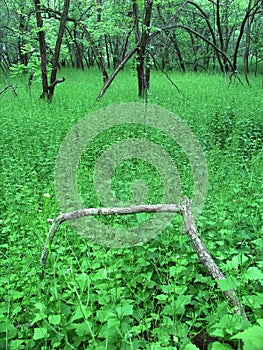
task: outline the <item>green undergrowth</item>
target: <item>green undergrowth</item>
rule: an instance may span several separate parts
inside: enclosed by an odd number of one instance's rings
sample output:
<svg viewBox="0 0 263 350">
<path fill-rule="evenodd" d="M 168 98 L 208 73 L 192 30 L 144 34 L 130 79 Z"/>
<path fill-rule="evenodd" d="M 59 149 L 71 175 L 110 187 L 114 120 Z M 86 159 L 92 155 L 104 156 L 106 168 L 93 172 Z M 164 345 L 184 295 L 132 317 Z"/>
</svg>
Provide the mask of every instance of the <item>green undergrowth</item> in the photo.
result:
<svg viewBox="0 0 263 350">
<path fill-rule="evenodd" d="M 180 349 L 187 350 L 202 349 L 219 350 L 232 349 L 259 350 L 263 348 L 263 305 L 262 176 L 262 91 L 260 78 L 250 77 L 251 87 L 241 86 L 236 79 L 229 84 L 228 78 L 217 75 L 199 74 L 169 74 L 179 89 L 179 93 L 161 73 L 153 72 L 148 102 L 165 108 L 184 120 L 198 138 L 206 158 L 209 175 L 208 193 L 204 209 L 197 222 L 199 233 L 227 279 L 217 284 L 205 271 L 182 228 L 182 219 L 177 215 L 171 224 L 155 238 L 142 246 L 116 249 L 99 246 L 81 237 L 66 223 L 62 224 L 53 243 L 43 280 L 39 279 L 40 268 L 39 259 L 51 222 L 59 213 L 54 186 L 54 173 L 55 161 L 62 140 L 77 121 L 102 107 L 123 102 L 143 102 L 137 98 L 136 80 L 132 71 L 122 71 L 100 102 L 94 101 L 103 83 L 99 72 L 79 72 L 67 70 L 61 73 L 66 79 L 65 83 L 58 85 L 51 105 L 40 100 L 40 83 L 34 82 L 31 92 L 26 90 L 26 79 L 10 80 L 16 87 L 18 96 L 14 97 L 10 88 L 0 98 L 0 143 L 1 159 L 0 186 L 1 200 L 0 239 L 1 265 L 0 288 L 0 349 L 107 349 L 111 350 L 160 349 Z M 93 189 L 93 171 L 97 160 L 108 146 L 121 139 L 144 136 L 164 149 L 175 162 L 181 178 L 183 195 L 192 196 L 193 180 L 188 159 L 176 143 L 153 129 L 144 132 L 141 126 L 124 126 L 111 133 L 103 133 L 94 140 L 82 154 L 77 174 L 79 189 L 86 207 L 98 207 L 102 204 Z M 139 178 L 148 185 L 147 203 L 154 204 L 162 201 L 162 180 L 154 167 L 139 159 L 131 159 L 118 164 L 112 180 L 113 189 L 123 202 L 129 202 L 132 195 L 132 183 Z M 149 219 L 149 213 L 126 217 L 103 217 L 98 220 L 113 226 L 134 227 Z M 244 306 L 249 320 L 244 320 L 228 305 L 223 292 L 233 287 Z M 2 78 L 1 87 L 8 83 Z"/>
</svg>

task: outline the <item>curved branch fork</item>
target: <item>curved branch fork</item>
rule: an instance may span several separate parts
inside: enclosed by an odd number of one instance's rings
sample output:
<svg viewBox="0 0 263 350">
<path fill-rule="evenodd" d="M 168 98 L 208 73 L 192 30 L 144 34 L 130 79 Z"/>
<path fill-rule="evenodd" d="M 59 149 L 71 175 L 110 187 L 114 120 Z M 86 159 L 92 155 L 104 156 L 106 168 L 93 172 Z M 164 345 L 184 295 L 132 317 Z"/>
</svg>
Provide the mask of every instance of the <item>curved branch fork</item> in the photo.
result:
<svg viewBox="0 0 263 350">
<path fill-rule="evenodd" d="M 85 216 L 118 215 L 125 215 L 145 212 L 150 213 L 167 212 L 176 213 L 182 216 L 184 223 L 184 231 L 188 236 L 199 259 L 211 277 L 216 280 L 225 280 L 226 278 L 215 262 L 202 240 L 195 224 L 191 209 L 191 201 L 186 197 L 184 197 L 180 204 L 168 204 L 146 205 L 142 205 L 127 207 L 99 208 L 87 208 L 66 213 L 61 213 L 52 223 L 41 255 L 40 262 L 42 269 L 41 277 L 43 280 L 45 266 L 50 248 L 59 227 L 63 222 L 80 218 Z M 239 299 L 233 289 L 230 289 L 224 292 L 230 305 L 234 308 L 236 313 L 241 315 L 245 320 L 247 317 L 245 311 Z"/>
</svg>

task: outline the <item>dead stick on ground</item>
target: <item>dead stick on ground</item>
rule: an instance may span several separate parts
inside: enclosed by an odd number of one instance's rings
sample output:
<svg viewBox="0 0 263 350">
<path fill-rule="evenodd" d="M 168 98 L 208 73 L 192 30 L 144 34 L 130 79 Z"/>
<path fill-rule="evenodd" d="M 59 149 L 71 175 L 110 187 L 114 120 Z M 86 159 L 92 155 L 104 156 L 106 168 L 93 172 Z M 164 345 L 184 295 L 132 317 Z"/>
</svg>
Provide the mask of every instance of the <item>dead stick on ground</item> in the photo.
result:
<svg viewBox="0 0 263 350">
<path fill-rule="evenodd" d="M 191 210 L 191 203 L 188 198 L 184 198 L 181 205 L 181 211 L 184 221 L 184 230 L 188 236 L 192 243 L 194 249 L 199 259 L 210 275 L 213 279 L 218 280 L 225 280 L 226 278 L 215 262 L 207 249 L 198 233 Z M 233 289 L 230 289 L 224 292 L 231 306 L 236 308 L 236 313 L 241 314 L 246 320 L 247 317 L 244 309 L 239 299 Z"/>
<path fill-rule="evenodd" d="M 42 269 L 41 279 L 44 277 L 44 270 L 50 248 L 59 227 L 63 222 L 80 218 L 85 216 L 112 215 L 125 215 L 145 212 L 152 213 L 164 212 L 177 213 L 183 217 L 184 225 L 184 230 L 188 236 L 199 259 L 211 277 L 216 280 L 225 280 L 226 278 L 215 262 L 207 249 L 198 233 L 191 210 L 191 202 L 186 196 L 180 205 L 174 204 L 141 205 L 129 207 L 101 208 L 100 209 L 94 208 L 87 208 L 67 213 L 60 214 L 53 222 L 50 229 L 41 255 L 40 262 Z M 245 319 L 247 319 L 245 311 L 239 299 L 233 289 L 230 289 L 224 292 L 231 306 L 237 309 L 234 311 Z"/>
</svg>

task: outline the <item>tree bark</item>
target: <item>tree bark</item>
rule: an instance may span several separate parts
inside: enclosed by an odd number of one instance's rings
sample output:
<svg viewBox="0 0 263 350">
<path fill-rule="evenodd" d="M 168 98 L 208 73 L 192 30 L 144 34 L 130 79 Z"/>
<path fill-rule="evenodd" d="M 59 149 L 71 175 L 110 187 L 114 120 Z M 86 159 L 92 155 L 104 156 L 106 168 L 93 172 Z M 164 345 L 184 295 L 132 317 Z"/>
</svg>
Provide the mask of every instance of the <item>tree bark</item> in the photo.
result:
<svg viewBox="0 0 263 350">
<path fill-rule="evenodd" d="M 174 48 L 179 60 L 179 65 L 182 71 L 185 72 L 186 70 L 186 69 L 180 48 L 177 40 L 176 33 L 172 33 L 172 35 L 169 35 L 169 32 L 168 32 L 164 30 L 164 34 L 165 33 L 168 39 L 168 36 L 173 44 Z M 167 24 L 161 12 L 160 4 L 157 5 L 157 10 L 160 18 L 164 26 L 168 25 Z"/>
<path fill-rule="evenodd" d="M 100 100 L 107 90 L 119 72 L 133 55 L 134 55 L 137 50 L 137 46 L 138 47 L 140 43 L 137 43 L 137 44 L 126 56 L 118 66 L 112 74 L 105 83 L 103 87 L 99 93 L 96 99 L 98 101 Z"/>
<path fill-rule="evenodd" d="M 249 2 L 247 8 L 246 13 L 244 17 L 240 28 L 239 35 L 237 39 L 233 56 L 233 62 L 232 64 L 236 71 L 237 69 L 237 61 L 238 53 L 241 41 L 242 38 L 244 34 L 245 28 L 246 23 L 251 15 L 254 17 L 254 15 L 260 7 L 260 0 L 255 0 L 255 1 L 252 7 L 252 0 L 249 0 Z"/>
<path fill-rule="evenodd" d="M 61 48 L 62 40 L 65 30 L 68 13 L 70 2 L 70 0 L 65 0 L 60 22 L 57 40 L 56 43 L 54 55 L 53 59 L 51 76 L 50 81 L 49 92 L 48 96 L 51 100 L 54 94 L 54 91 L 56 84 L 53 84 L 56 82 L 56 78 L 59 60 L 59 57 Z"/>
<path fill-rule="evenodd" d="M 42 93 L 40 97 L 44 99 L 49 97 L 48 96 L 49 92 L 48 86 L 47 67 L 47 59 L 46 46 L 45 33 L 43 29 L 43 22 L 41 12 L 40 0 L 34 0 L 36 16 L 37 25 L 38 29 L 38 35 L 40 54 L 41 66 L 42 86 Z"/>
<path fill-rule="evenodd" d="M 28 62 L 28 54 L 25 52 L 23 52 L 23 48 L 25 43 L 24 39 L 24 35 L 27 30 L 27 25 L 25 20 L 25 16 L 24 14 L 20 14 L 19 19 L 19 30 L 18 47 L 19 57 L 21 64 L 27 66 Z"/>
<path fill-rule="evenodd" d="M 90 34 L 88 30 L 86 28 L 84 24 L 80 23 L 79 24 L 80 28 L 82 29 L 85 36 L 91 46 L 95 56 L 98 63 L 98 65 L 102 73 L 103 79 L 104 84 L 108 79 L 109 78 L 106 66 L 101 50 L 97 46 Z"/>
<path fill-rule="evenodd" d="M 183 218 L 184 224 L 184 231 L 188 236 L 199 259 L 211 277 L 216 280 L 225 280 L 226 278 L 215 262 L 211 255 L 207 249 L 199 234 L 195 224 L 191 209 L 191 202 L 187 197 L 183 197 L 180 204 L 168 204 L 146 205 L 141 205 L 130 207 L 97 208 L 87 208 L 61 214 L 53 221 L 41 255 L 40 262 L 42 269 L 40 276 L 42 280 L 44 277 L 44 270 L 50 248 L 60 224 L 66 221 L 78 219 L 85 216 L 116 215 L 125 215 L 145 212 L 150 213 L 160 213 L 167 212 L 180 214 Z M 247 320 L 247 316 L 243 307 L 234 290 L 229 288 L 225 293 L 230 305 L 235 308 L 235 312 Z"/>
<path fill-rule="evenodd" d="M 145 97 L 149 89 L 150 81 L 150 71 L 149 56 L 147 53 L 147 48 L 150 38 L 149 34 L 150 30 L 151 17 L 152 13 L 153 0 L 146 0 L 145 2 L 144 11 L 145 13 L 143 21 L 143 27 L 141 35 L 140 46 L 137 51 L 137 68 L 138 90 L 138 97 Z"/>
<path fill-rule="evenodd" d="M 209 20 L 209 17 L 205 11 L 197 4 L 195 2 L 189 1 L 188 3 L 195 7 L 201 14 L 204 19 L 206 23 L 208 28 L 211 35 L 213 46 L 215 50 L 214 51 L 218 63 L 220 67 L 221 72 L 224 72 L 224 66 L 221 59 L 219 52 L 216 48 L 218 47 L 216 37 L 216 35 L 211 24 Z"/>
</svg>

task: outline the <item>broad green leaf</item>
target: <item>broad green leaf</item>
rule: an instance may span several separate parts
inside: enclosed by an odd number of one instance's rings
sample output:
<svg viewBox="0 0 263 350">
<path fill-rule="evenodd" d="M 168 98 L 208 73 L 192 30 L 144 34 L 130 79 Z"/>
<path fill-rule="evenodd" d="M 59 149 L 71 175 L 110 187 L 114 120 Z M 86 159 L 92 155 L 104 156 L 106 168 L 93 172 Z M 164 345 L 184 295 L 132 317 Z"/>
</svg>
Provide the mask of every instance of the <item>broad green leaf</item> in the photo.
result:
<svg viewBox="0 0 263 350">
<path fill-rule="evenodd" d="M 174 277 L 176 273 L 176 266 L 171 266 L 169 269 L 169 275 L 172 277 Z"/>
<path fill-rule="evenodd" d="M 133 305 L 127 304 L 128 305 L 121 306 L 116 308 L 116 312 L 117 312 L 119 318 L 121 318 L 125 316 L 128 316 L 133 314 Z"/>
<path fill-rule="evenodd" d="M 6 339 L 13 339 L 17 335 L 18 331 L 12 323 L 7 319 L 5 322 L 1 322 L 0 325 L 0 333 L 4 333 Z"/>
<path fill-rule="evenodd" d="M 42 303 L 38 302 L 34 305 L 35 307 L 35 308 L 41 311 L 44 311 L 45 309 L 45 305 Z"/>
<path fill-rule="evenodd" d="M 36 313 L 34 318 L 32 322 L 33 323 L 35 323 L 48 317 L 46 316 L 48 315 L 46 315 L 42 313 Z"/>
<path fill-rule="evenodd" d="M 183 294 L 178 296 L 175 302 L 175 313 L 178 314 L 178 315 L 183 313 L 185 309 L 185 305 L 189 304 L 192 298 L 192 296 L 190 295 L 185 295 Z"/>
<path fill-rule="evenodd" d="M 38 340 L 46 338 L 48 335 L 48 333 L 47 328 L 41 327 L 37 328 L 35 328 L 34 331 L 33 339 L 36 340 Z"/>
<path fill-rule="evenodd" d="M 221 291 L 226 291 L 230 289 L 234 289 L 241 284 L 240 283 L 235 277 L 230 277 L 224 280 L 217 280 L 217 282 L 218 286 Z"/>
<path fill-rule="evenodd" d="M 256 267 L 249 267 L 247 271 L 244 273 L 243 278 L 246 280 L 244 281 L 255 280 L 259 280 L 263 281 L 263 273 Z"/>
<path fill-rule="evenodd" d="M 244 343 L 244 350 L 262 350 L 263 346 L 263 328 L 259 326 L 253 326 L 249 328 L 242 332 L 240 332 L 235 335 L 230 338 L 232 339 L 241 339 Z"/>
<path fill-rule="evenodd" d="M 120 328 L 120 321 L 116 319 L 109 319 L 107 323 L 108 324 L 103 325 L 99 333 L 99 337 L 108 338 L 109 338 L 116 334 L 117 332 L 117 328 Z"/>
<path fill-rule="evenodd" d="M 242 265 L 246 262 L 248 261 L 248 257 L 246 255 L 242 254 L 238 254 L 238 255 L 233 256 L 231 260 L 227 262 L 227 265 L 230 267 L 235 269 Z"/>
<path fill-rule="evenodd" d="M 212 345 L 211 350 L 228 350 L 233 348 L 226 344 L 221 344 L 220 342 L 216 341 L 217 342 L 213 342 Z"/>
<path fill-rule="evenodd" d="M 78 306 L 75 311 L 71 318 L 71 322 L 72 322 L 76 320 L 82 319 L 84 318 L 83 311 L 85 312 L 86 317 L 88 317 L 92 315 L 92 313 L 90 309 L 90 308 L 83 306 L 82 308 L 79 306 Z"/>
<path fill-rule="evenodd" d="M 196 345 L 192 344 L 188 344 L 182 349 L 185 350 L 199 350 L 199 349 Z"/>
<path fill-rule="evenodd" d="M 61 320 L 61 316 L 59 314 L 57 315 L 50 315 L 48 318 L 49 322 L 52 324 L 57 325 L 59 324 Z"/>
<path fill-rule="evenodd" d="M 21 346 L 24 342 L 24 340 L 13 340 L 15 341 L 11 341 L 10 348 L 10 350 L 15 350 L 25 348 L 23 347 L 20 348 L 20 344 Z"/>
<path fill-rule="evenodd" d="M 258 293 L 254 295 L 253 294 L 251 295 L 244 296 L 242 299 L 242 301 L 244 304 L 249 306 L 253 308 L 253 309 L 257 309 L 261 308 L 261 305 L 263 305 L 263 293 Z"/>
<path fill-rule="evenodd" d="M 157 295 L 155 298 L 160 301 L 166 301 L 168 299 L 168 295 L 166 294 L 159 294 L 161 295 Z"/>
<path fill-rule="evenodd" d="M 75 329 L 78 336 L 81 337 L 86 336 L 84 335 L 89 335 L 90 333 L 89 328 L 86 322 L 82 322 L 84 323 L 73 323 L 71 327 Z"/>
<path fill-rule="evenodd" d="M 222 328 L 216 328 L 211 332 L 208 333 L 212 336 L 219 337 L 224 337 L 224 332 Z"/>
</svg>

